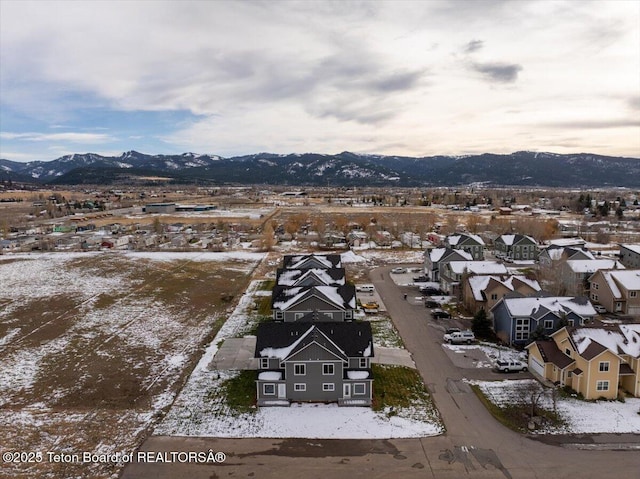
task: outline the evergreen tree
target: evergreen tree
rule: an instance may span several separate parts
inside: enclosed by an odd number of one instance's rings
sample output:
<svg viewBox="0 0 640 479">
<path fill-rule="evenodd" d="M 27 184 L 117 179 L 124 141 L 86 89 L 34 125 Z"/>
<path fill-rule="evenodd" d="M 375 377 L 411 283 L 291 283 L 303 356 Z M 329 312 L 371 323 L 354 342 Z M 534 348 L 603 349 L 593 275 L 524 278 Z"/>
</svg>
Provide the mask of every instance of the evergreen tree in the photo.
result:
<svg viewBox="0 0 640 479">
<path fill-rule="evenodd" d="M 476 337 L 483 338 L 490 338 L 493 336 L 493 332 L 491 323 L 487 316 L 485 309 L 480 309 L 474 316 L 472 323 L 472 330 Z"/>
</svg>

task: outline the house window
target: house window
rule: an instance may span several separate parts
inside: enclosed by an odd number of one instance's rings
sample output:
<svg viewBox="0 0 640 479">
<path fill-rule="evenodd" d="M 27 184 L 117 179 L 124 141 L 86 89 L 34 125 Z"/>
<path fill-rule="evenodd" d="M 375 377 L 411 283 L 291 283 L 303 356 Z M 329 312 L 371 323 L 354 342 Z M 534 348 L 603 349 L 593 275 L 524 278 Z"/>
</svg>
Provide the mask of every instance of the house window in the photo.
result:
<svg viewBox="0 0 640 479">
<path fill-rule="evenodd" d="M 494 294 L 491 295 L 491 300 L 496 300 L 498 299 L 498 295 L 494 293 Z"/>
<path fill-rule="evenodd" d="M 568 348 L 565 349 L 565 354 L 570 357 L 571 357 L 571 350 Z"/>
<path fill-rule="evenodd" d="M 622 309 L 622 303 L 620 302 L 616 302 L 616 311 L 621 311 Z"/>
<path fill-rule="evenodd" d="M 572 319 L 568 319 L 567 322 L 568 326 L 573 327 L 574 325 L 574 320 Z"/>
<path fill-rule="evenodd" d="M 529 335 L 529 318 L 521 318 L 516 320 L 515 336 L 515 340 L 524 340 L 528 339 Z"/>
<path fill-rule="evenodd" d="M 609 381 L 605 381 L 607 380 L 603 381 L 597 381 L 596 386 L 596 390 L 599 391 L 608 391 L 609 389 Z"/>
<path fill-rule="evenodd" d="M 364 395 L 366 391 L 366 385 L 363 383 L 355 383 L 353 386 L 353 394 L 356 395 Z"/>
<path fill-rule="evenodd" d="M 594 294 L 591 295 L 592 300 L 597 301 L 598 301 L 598 295 Z"/>
<path fill-rule="evenodd" d="M 637 297 L 637 291 L 630 291 L 629 297 L 633 298 Z"/>
<path fill-rule="evenodd" d="M 602 372 L 608 372 L 610 367 L 610 362 L 608 361 L 603 361 L 599 362 L 599 371 Z"/>
<path fill-rule="evenodd" d="M 284 312 L 282 311 L 276 311 L 275 314 L 275 319 L 278 320 L 283 320 L 284 318 Z"/>
<path fill-rule="evenodd" d="M 347 310 L 346 312 L 345 310 L 345 319 L 350 320 L 348 319 L 353 319 L 353 312 L 351 310 Z"/>
<path fill-rule="evenodd" d="M 329 364 L 323 364 L 323 375 L 334 375 L 334 364 Z"/>
<path fill-rule="evenodd" d="M 294 375 L 301 376 L 306 375 L 306 365 L 304 364 L 294 364 Z"/>
<path fill-rule="evenodd" d="M 362 369 L 364 369 L 368 367 L 368 359 L 366 358 L 360 358 L 359 361 L 359 367 Z"/>
<path fill-rule="evenodd" d="M 304 313 L 296 312 L 298 313 L 294 313 L 294 319 L 297 320 L 303 317 L 304 315 Z"/>
<path fill-rule="evenodd" d="M 544 323 L 544 329 L 553 329 L 554 325 L 553 320 L 545 320 Z"/>
<path fill-rule="evenodd" d="M 275 395 L 275 384 L 263 384 L 263 395 Z"/>
<path fill-rule="evenodd" d="M 333 383 L 323 383 L 322 388 L 323 391 L 334 391 L 335 389 L 335 384 Z"/>
<path fill-rule="evenodd" d="M 591 289 L 597 289 L 595 290 L 599 289 L 599 284 L 594 282 L 591 287 L 593 288 Z"/>
<path fill-rule="evenodd" d="M 306 391 L 306 383 L 294 383 L 294 391 Z"/>
<path fill-rule="evenodd" d="M 263 358 L 261 359 L 261 363 L 260 365 L 261 369 L 268 369 L 269 367 L 269 359 L 267 358 Z"/>
</svg>

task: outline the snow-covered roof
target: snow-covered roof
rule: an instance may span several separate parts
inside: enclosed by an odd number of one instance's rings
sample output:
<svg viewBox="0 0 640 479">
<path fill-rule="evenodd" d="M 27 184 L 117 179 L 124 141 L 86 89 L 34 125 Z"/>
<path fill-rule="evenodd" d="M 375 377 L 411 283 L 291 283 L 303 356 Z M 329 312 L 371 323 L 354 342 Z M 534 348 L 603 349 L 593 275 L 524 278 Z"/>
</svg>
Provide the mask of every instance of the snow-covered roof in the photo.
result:
<svg viewBox="0 0 640 479">
<path fill-rule="evenodd" d="M 640 244 L 620 244 L 620 247 L 623 247 L 637 254 L 640 254 Z"/>
<path fill-rule="evenodd" d="M 469 283 L 473 293 L 474 299 L 478 301 L 483 301 L 482 291 L 486 290 L 490 281 L 492 279 L 503 285 L 509 290 L 514 291 L 515 287 L 513 284 L 514 278 L 526 284 L 536 291 L 540 291 L 541 287 L 537 281 L 528 279 L 524 276 L 520 275 L 516 275 L 510 276 L 504 279 L 499 276 L 489 275 L 487 276 L 473 276 L 469 277 Z"/>
<path fill-rule="evenodd" d="M 603 271 L 602 273 L 615 298 L 621 298 L 622 294 L 619 287 L 620 286 L 629 291 L 640 290 L 640 270 L 636 269 L 632 270 L 619 270 Z"/>
<path fill-rule="evenodd" d="M 519 241 L 523 239 L 527 239 L 531 242 L 535 244 L 537 243 L 534 238 L 531 237 L 526 235 L 516 234 L 504 234 L 499 237 L 504 244 L 508 246 L 512 246 L 516 241 Z"/>
<path fill-rule="evenodd" d="M 467 273 L 480 275 L 499 274 L 508 274 L 507 268 L 503 264 L 493 261 L 453 261 L 448 264 L 452 272 L 456 274 L 462 274 L 466 271 Z"/>
<path fill-rule="evenodd" d="M 355 310 L 356 304 L 355 294 L 350 294 L 350 298 L 344 298 L 340 293 L 341 289 L 348 289 L 347 293 L 351 293 L 352 288 L 355 292 L 355 287 L 341 286 L 329 286 L 319 285 L 321 286 L 284 288 L 278 292 L 277 300 L 273 300 L 272 309 L 286 310 L 307 296 L 314 295 L 322 297 L 335 305 L 339 309 L 350 308 Z"/>
<path fill-rule="evenodd" d="M 431 250 L 429 256 L 432 263 L 437 263 L 443 256 L 447 250 L 447 248 L 436 248 Z"/>
<path fill-rule="evenodd" d="M 274 381 L 281 380 L 282 378 L 282 372 L 274 371 L 263 371 L 258 374 L 258 380 L 265 380 Z"/>
<path fill-rule="evenodd" d="M 514 298 L 504 298 L 503 302 L 513 317 L 529 317 L 533 315 L 542 307 L 559 315 L 573 312 L 582 317 L 594 316 L 596 312 L 589 301 L 573 297 L 557 297 L 536 297 Z"/>
<path fill-rule="evenodd" d="M 466 234 L 451 235 L 447 237 L 447 243 L 452 246 L 456 246 L 460 243 L 467 239 L 471 239 L 481 245 L 485 245 L 484 241 L 478 235 L 472 234 L 468 234 L 464 233 Z"/>
<path fill-rule="evenodd" d="M 571 331 L 571 337 L 581 356 L 594 342 L 601 345 L 617 354 L 626 354 L 636 358 L 640 357 L 640 324 L 632 324 L 630 325 L 620 325 L 615 327 L 601 328 L 593 327 L 577 328 Z"/>
<path fill-rule="evenodd" d="M 313 324 L 304 334 L 300 335 L 296 341 L 285 347 L 280 348 L 276 348 L 268 347 L 263 349 L 259 351 L 260 357 L 272 358 L 276 358 L 282 360 L 289 356 L 292 351 L 304 340 L 304 338 L 312 332 L 314 328 Z"/>
<path fill-rule="evenodd" d="M 624 266 L 615 260 L 604 259 L 594 260 L 569 260 L 566 262 L 568 267 L 575 273 L 593 273 L 599 270 L 616 268 L 619 269 L 624 269 Z"/>
<path fill-rule="evenodd" d="M 327 269 L 315 268 L 313 269 L 304 270 L 288 269 L 279 271 L 279 275 L 277 281 L 278 285 L 289 286 L 293 286 L 314 275 L 319 281 L 325 285 L 330 285 L 345 284 L 344 270 L 337 268 Z M 336 270 L 342 271 L 342 275 L 338 275 Z M 334 275 L 329 272 L 336 271 Z"/>
<path fill-rule="evenodd" d="M 581 238 L 561 238 L 559 239 L 553 239 L 548 241 L 548 245 L 564 246 L 562 247 L 569 246 L 582 246 L 587 242 Z"/>
<path fill-rule="evenodd" d="M 369 378 L 369 372 L 367 371 L 359 371 L 349 370 L 348 372 L 347 370 L 347 375 L 348 379 L 356 380 L 360 380 Z"/>
</svg>

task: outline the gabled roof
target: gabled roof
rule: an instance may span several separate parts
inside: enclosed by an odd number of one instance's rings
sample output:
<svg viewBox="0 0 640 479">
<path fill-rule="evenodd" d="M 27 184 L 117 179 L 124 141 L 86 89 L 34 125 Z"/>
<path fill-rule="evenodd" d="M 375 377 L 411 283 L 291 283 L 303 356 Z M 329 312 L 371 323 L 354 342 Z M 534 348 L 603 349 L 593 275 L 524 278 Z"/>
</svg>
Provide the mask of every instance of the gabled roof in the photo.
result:
<svg viewBox="0 0 640 479">
<path fill-rule="evenodd" d="M 563 297 L 551 296 L 547 297 L 535 296 L 536 297 L 512 298 L 506 297 L 499 301 L 492 309 L 493 310 L 497 308 L 499 304 L 504 304 L 512 317 L 531 317 L 538 312 L 539 308 L 543 307 L 561 317 L 572 312 L 581 317 L 588 317 L 595 316 L 596 312 L 591 304 L 586 297 Z"/>
<path fill-rule="evenodd" d="M 616 269 L 616 270 L 601 271 L 602 274 L 613 295 L 617 299 L 622 298 L 622 294 L 620 288 L 621 287 L 629 291 L 636 290 L 640 290 L 640 270 L 636 269 L 632 270 L 620 270 Z"/>
<path fill-rule="evenodd" d="M 446 238 L 446 242 L 451 246 L 458 246 L 462 244 L 468 243 L 472 244 L 485 245 L 484 241 L 479 236 L 474 234 L 460 233 L 461 234 L 451 235 Z"/>
<path fill-rule="evenodd" d="M 536 245 L 538 243 L 531 237 L 526 235 L 518 234 L 504 234 L 500 236 L 494 241 L 498 242 L 499 241 L 503 243 L 508 246 L 512 246 L 521 242 L 527 243 L 528 244 L 532 244 Z"/>
<path fill-rule="evenodd" d="M 603 348 L 607 349 L 618 355 L 625 354 L 636 358 L 640 358 L 640 324 L 630 324 L 628 325 L 602 325 L 567 328 L 570 336 L 577 349 L 578 353 L 587 359 L 591 359 L 593 356 L 601 353 Z"/>
<path fill-rule="evenodd" d="M 484 276 L 480 275 L 468 277 L 468 281 L 475 300 L 480 301 L 484 301 L 483 292 L 485 291 L 491 286 L 491 282 L 493 279 L 494 284 L 499 284 L 512 291 L 517 290 L 517 281 L 527 285 L 535 291 L 540 291 L 541 287 L 537 281 L 528 279 L 524 276 L 518 275 L 509 276 L 505 278 L 501 276 L 491 275 Z"/>
<path fill-rule="evenodd" d="M 310 326 L 309 323 L 293 323 L 265 322 L 259 324 L 257 332 L 256 347 L 254 357 L 277 358 L 283 360 L 310 344 L 314 342 L 342 358 L 351 357 L 373 357 L 373 343 L 370 322 L 347 322 L 317 323 Z"/>
<path fill-rule="evenodd" d="M 332 268 L 326 269 L 322 268 L 304 269 L 289 269 L 279 268 L 277 271 L 276 284 L 280 286 L 297 286 L 303 284 L 307 285 L 311 284 L 320 285 L 344 285 L 346 282 L 345 268 Z"/>
<path fill-rule="evenodd" d="M 320 255 L 309 254 L 305 255 L 285 255 L 283 258 L 283 268 L 290 269 L 300 269 L 323 268 L 338 268 L 342 267 L 341 256 L 334 254 Z"/>
<path fill-rule="evenodd" d="M 431 250 L 429 254 L 430 261 L 435 264 L 439 262 L 452 256 L 457 256 L 461 260 L 473 260 L 472 254 L 462 250 L 458 250 L 448 247 L 443 248 L 436 248 Z"/>
<path fill-rule="evenodd" d="M 551 340 L 546 340 L 544 341 L 537 341 L 531 345 L 527 346 L 527 348 L 536 347 L 540 353 L 544 362 L 550 362 L 557 366 L 558 368 L 563 369 L 575 362 L 574 360 L 559 350 L 555 342 Z"/>
<path fill-rule="evenodd" d="M 330 304 L 338 310 L 356 309 L 355 288 L 353 285 L 341 285 L 339 286 L 323 286 L 297 287 L 275 286 L 272 292 L 272 309 L 281 310 L 285 311 L 301 301 L 314 296 Z"/>
</svg>

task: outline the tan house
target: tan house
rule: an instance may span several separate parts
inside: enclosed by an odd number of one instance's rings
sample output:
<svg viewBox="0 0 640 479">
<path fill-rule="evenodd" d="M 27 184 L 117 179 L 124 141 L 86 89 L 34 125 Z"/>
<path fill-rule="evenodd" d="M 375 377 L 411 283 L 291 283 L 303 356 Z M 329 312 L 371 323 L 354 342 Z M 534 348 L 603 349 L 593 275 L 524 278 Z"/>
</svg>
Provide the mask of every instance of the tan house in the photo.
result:
<svg viewBox="0 0 640 479">
<path fill-rule="evenodd" d="M 588 399 L 596 399 L 600 398 L 615 399 L 618 395 L 618 390 L 622 389 L 633 396 L 640 397 L 640 323 L 629 325 L 599 325 L 579 327 L 564 327 L 550 335 L 550 340 L 533 342 L 526 346 L 529 357 L 528 361 L 530 370 L 562 387 L 568 386 Z"/>
<path fill-rule="evenodd" d="M 470 313 L 474 314 L 481 309 L 483 309 L 488 312 L 499 300 L 509 293 L 518 292 L 525 296 L 531 295 L 542 290 L 539 284 L 536 280 L 531 280 L 522 275 L 499 276 L 491 275 L 486 276 L 470 276 L 465 279 L 462 291 L 462 300 L 465 307 Z"/>
<path fill-rule="evenodd" d="M 640 269 L 630 270 L 603 270 L 597 271 L 589 278 L 590 286 L 590 298 L 594 303 L 598 303 L 604 307 L 608 312 L 617 312 L 634 316 L 640 316 Z"/>
</svg>

